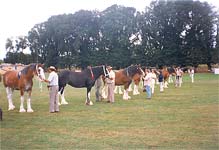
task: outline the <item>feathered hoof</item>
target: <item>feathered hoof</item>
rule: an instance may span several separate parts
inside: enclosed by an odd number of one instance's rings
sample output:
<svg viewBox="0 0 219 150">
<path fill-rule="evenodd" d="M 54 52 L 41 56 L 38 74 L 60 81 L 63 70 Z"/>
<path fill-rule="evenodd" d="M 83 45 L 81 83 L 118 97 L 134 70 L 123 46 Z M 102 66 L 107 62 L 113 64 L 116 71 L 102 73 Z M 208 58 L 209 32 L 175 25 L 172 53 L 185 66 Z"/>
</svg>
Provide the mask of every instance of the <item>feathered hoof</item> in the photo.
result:
<svg viewBox="0 0 219 150">
<path fill-rule="evenodd" d="M 61 105 L 67 105 L 69 103 L 67 101 L 63 101 L 62 100 Z"/>
<path fill-rule="evenodd" d="M 31 109 L 28 109 L 27 112 L 30 113 L 35 112 Z"/>
<path fill-rule="evenodd" d="M 10 110 L 14 110 L 15 108 L 14 104 L 12 107 L 11 105 L 8 109 L 10 112 Z"/>
<path fill-rule="evenodd" d="M 123 100 L 128 100 L 128 97 L 123 97 Z"/>
<path fill-rule="evenodd" d="M 89 102 L 85 102 L 85 105 L 92 106 L 93 104 L 93 102 L 91 101 Z"/>
<path fill-rule="evenodd" d="M 27 111 L 23 108 L 22 107 L 19 111 L 19 112 L 23 113 L 21 112 L 25 112 Z"/>
</svg>

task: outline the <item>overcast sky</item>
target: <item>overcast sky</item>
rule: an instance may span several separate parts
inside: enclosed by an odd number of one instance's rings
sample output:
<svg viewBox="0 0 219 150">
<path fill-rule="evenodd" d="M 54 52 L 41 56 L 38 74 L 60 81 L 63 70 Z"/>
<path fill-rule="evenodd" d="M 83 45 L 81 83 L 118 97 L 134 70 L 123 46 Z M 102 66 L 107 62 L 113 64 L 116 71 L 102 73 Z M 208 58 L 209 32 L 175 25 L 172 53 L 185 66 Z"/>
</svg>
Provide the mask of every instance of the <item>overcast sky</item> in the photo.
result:
<svg viewBox="0 0 219 150">
<path fill-rule="evenodd" d="M 149 5 L 151 0 L 0 0 L 0 23 L 1 21 L 0 28 L 0 59 L 4 58 L 6 53 L 5 48 L 6 39 L 8 38 L 27 35 L 28 31 L 36 24 L 46 21 L 50 16 L 55 15 L 62 14 L 67 13 L 65 14 L 73 13 L 81 9 L 90 10 L 97 10 L 101 11 L 114 4 L 122 5 L 127 6 L 134 7 L 140 11 L 144 11 L 144 8 Z M 211 4 L 219 8 L 219 0 L 205 0 Z"/>
</svg>

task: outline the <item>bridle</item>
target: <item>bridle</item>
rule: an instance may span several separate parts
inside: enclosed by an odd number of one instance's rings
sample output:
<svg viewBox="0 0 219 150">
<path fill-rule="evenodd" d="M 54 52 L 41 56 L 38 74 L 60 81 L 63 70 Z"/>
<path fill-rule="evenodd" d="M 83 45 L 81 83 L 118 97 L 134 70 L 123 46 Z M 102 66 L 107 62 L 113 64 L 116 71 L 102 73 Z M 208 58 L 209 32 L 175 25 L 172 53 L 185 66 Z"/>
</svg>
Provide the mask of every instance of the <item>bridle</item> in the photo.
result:
<svg viewBox="0 0 219 150">
<path fill-rule="evenodd" d="M 38 69 L 39 69 L 38 63 L 36 66 L 36 71 L 37 77 L 41 79 L 42 81 L 42 77 L 41 77 Z"/>
<path fill-rule="evenodd" d="M 105 65 L 102 66 L 104 74 L 105 77 L 109 76 L 109 72 Z"/>
</svg>

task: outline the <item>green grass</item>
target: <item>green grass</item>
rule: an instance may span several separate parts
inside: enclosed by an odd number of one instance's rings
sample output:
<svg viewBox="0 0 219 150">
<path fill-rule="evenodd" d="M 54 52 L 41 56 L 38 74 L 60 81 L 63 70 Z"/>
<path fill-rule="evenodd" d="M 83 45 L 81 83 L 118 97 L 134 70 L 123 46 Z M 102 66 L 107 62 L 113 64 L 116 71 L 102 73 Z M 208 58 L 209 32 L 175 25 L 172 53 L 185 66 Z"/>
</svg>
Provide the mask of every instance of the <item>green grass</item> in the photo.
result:
<svg viewBox="0 0 219 150">
<path fill-rule="evenodd" d="M 0 85 L 0 106 L 3 110 L 3 120 L 0 124 L 0 150 L 32 149 L 77 149 L 106 150 L 124 150 L 165 149 L 172 150 L 181 149 L 199 149 L 203 150 L 210 149 L 219 149 L 219 76 L 212 74 L 195 74 L 195 83 L 191 83 L 187 74 L 184 78 L 182 88 L 176 88 L 171 84 L 169 88 L 163 93 L 159 93 L 159 87 L 156 85 L 155 94 L 151 100 L 147 100 L 144 92 L 135 97 L 130 93 L 132 99 L 127 101 L 123 100 L 121 95 L 115 95 L 115 104 L 109 104 L 104 101 L 96 103 L 93 88 L 91 96 L 95 106 L 84 106 L 86 89 L 76 89 L 69 86 L 66 89 L 65 96 L 70 105 L 60 106 L 60 113 L 52 114 L 49 113 L 48 94 L 45 83 L 43 92 L 39 92 L 38 83 L 35 81 L 32 99 L 32 107 L 35 113 L 19 113 L 20 98 L 18 90 L 14 92 L 13 99 L 16 109 L 12 111 L 8 111 L 8 105 L 6 97 L 6 92 L 1 82 Z"/>
</svg>

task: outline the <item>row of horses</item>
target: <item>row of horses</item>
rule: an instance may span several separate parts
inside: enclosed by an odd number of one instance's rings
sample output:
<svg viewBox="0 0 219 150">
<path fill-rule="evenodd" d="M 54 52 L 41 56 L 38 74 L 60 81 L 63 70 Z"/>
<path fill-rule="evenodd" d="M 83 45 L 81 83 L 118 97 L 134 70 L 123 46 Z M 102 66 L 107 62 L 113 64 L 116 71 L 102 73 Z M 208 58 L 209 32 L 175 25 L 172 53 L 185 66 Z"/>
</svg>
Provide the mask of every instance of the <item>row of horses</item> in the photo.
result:
<svg viewBox="0 0 219 150">
<path fill-rule="evenodd" d="M 43 64 L 30 64 L 21 71 L 11 70 L 6 72 L 3 76 L 3 83 L 6 89 L 7 96 L 8 102 L 8 110 L 13 110 L 15 107 L 12 100 L 12 95 L 14 90 L 20 90 L 20 101 L 21 99 L 20 108 L 20 112 L 26 112 L 24 108 L 24 93 L 26 92 L 28 93 L 27 104 L 27 112 L 34 112 L 31 106 L 31 96 L 33 84 L 33 79 L 34 75 L 38 76 L 40 79 L 39 68 L 43 68 Z M 96 80 L 101 76 L 108 79 L 109 73 L 106 65 L 100 65 L 102 66 L 89 67 L 79 72 L 67 70 L 60 71 L 58 74 L 59 78 L 59 92 L 61 96 L 61 104 L 66 104 L 67 103 L 64 96 L 64 90 L 67 84 L 73 87 L 80 88 L 85 88 L 87 89 L 85 105 L 90 105 L 94 105 L 93 104 L 90 98 L 90 94 L 91 90 L 94 85 Z M 132 65 L 126 68 L 122 69 L 115 72 L 115 85 L 119 86 L 124 85 L 124 93 L 128 98 L 128 89 L 132 81 L 138 86 L 141 80 L 144 75 L 144 72 L 140 65 Z M 171 72 L 167 70 L 163 70 L 163 74 L 165 79 L 166 80 Z"/>
</svg>

